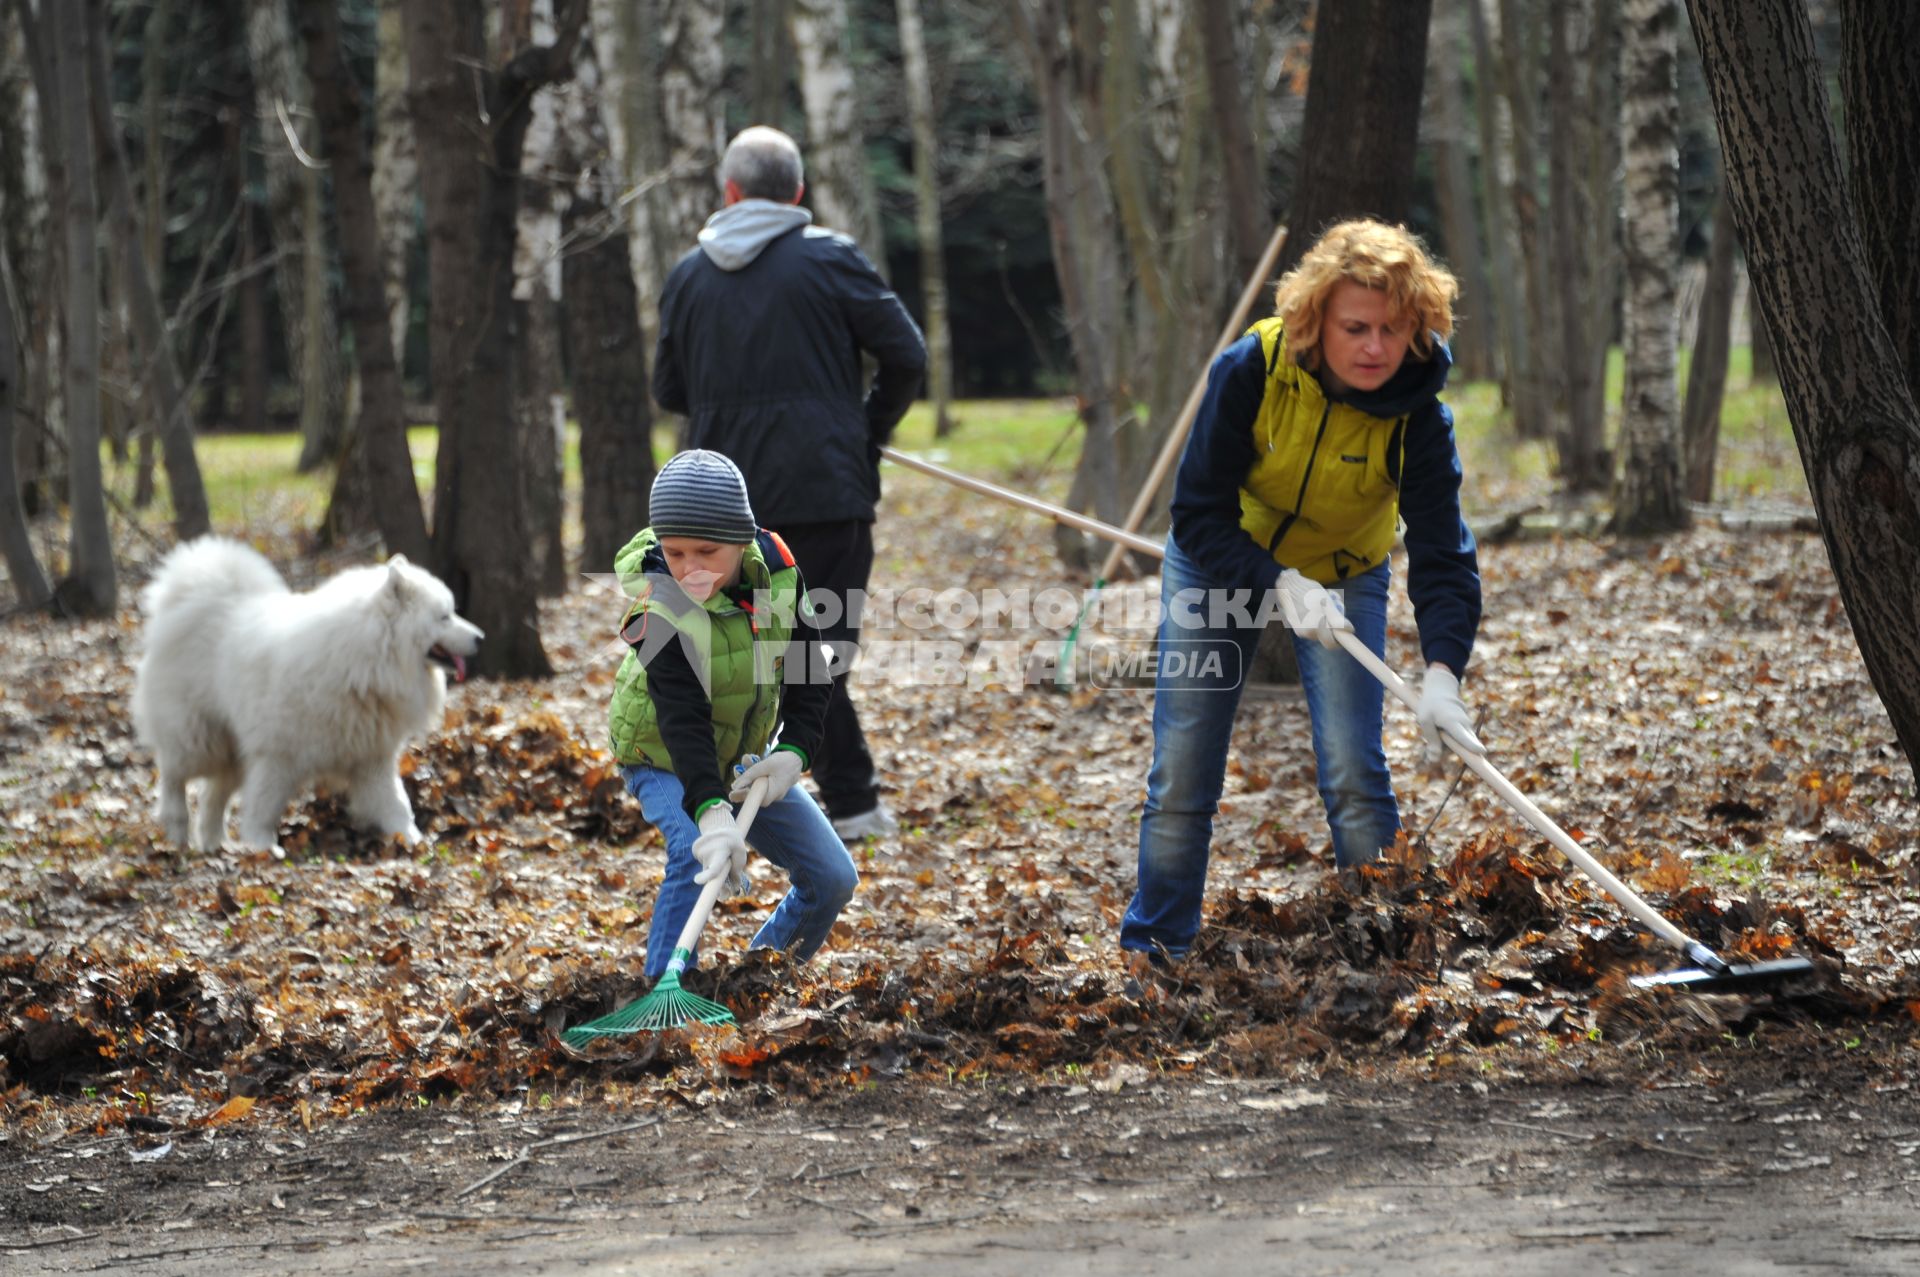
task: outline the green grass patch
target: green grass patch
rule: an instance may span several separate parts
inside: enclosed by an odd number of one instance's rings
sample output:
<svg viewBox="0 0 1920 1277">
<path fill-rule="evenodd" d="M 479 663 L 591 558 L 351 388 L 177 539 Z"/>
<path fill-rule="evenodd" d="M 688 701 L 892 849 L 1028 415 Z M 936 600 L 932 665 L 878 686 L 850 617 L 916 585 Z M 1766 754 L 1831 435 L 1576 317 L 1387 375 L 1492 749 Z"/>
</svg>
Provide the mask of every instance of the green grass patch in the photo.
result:
<svg viewBox="0 0 1920 1277">
<path fill-rule="evenodd" d="M 916 403 L 895 433 L 894 446 L 947 467 L 1055 500 L 1062 498 L 1079 457 L 1083 435 L 1071 399 L 960 400 L 953 409 L 957 427 L 946 439 L 934 439 L 931 406 Z M 318 527 L 330 493 L 331 471 L 297 474 L 298 435 L 206 434 L 196 444 L 215 529 L 233 535 Z M 1729 503 L 1765 499 L 1805 503 L 1808 491 L 1778 386 L 1751 383 L 1749 349 L 1733 350 L 1723 417 L 1716 498 Z M 1465 503 L 1471 515 L 1551 495 L 1555 454 L 1549 441 L 1516 439 L 1495 382 L 1460 382 L 1448 389 L 1466 478 Z M 408 430 L 416 480 L 424 496 L 431 496 L 438 431 L 430 425 Z M 133 461 L 104 460 L 109 488 L 121 502 L 131 505 L 135 476 Z M 1622 362 L 1617 348 L 1609 358 L 1608 438 L 1617 435 Z M 675 450 L 677 421 L 665 420 L 652 432 L 655 463 L 663 463 Z M 577 494 L 580 480 L 577 430 L 569 429 L 564 462 L 568 491 Z M 157 501 L 144 518 L 156 530 L 172 519 L 163 475 Z M 1688 356 L 1682 352 L 1682 394 Z"/>
</svg>

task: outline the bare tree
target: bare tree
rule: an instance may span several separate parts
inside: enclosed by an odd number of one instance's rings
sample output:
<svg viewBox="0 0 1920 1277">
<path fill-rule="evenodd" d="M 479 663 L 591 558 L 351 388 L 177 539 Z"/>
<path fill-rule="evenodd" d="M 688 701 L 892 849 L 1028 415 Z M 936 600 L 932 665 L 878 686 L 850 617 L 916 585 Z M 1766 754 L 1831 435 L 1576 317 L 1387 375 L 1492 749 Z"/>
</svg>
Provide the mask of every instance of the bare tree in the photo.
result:
<svg viewBox="0 0 1920 1277">
<path fill-rule="evenodd" d="M 555 92 L 535 93 L 519 162 L 522 177 L 514 245 L 513 294 L 515 308 L 513 384 L 533 558 L 540 593 L 550 597 L 565 593 L 567 573 L 564 539 L 564 499 L 565 401 L 563 385 L 560 304 L 561 288 L 558 139 L 558 111 Z M 511 32 L 516 45 L 553 40 L 551 0 L 531 0 L 516 10 L 525 20 Z"/>
<path fill-rule="evenodd" d="M 356 493 L 364 492 L 369 513 L 389 551 L 425 561 L 429 546 L 425 517 L 412 469 L 382 261 L 383 256 L 372 184 L 372 159 L 365 140 L 363 96 L 342 54 L 337 0 L 299 0 L 301 32 L 332 180 L 344 283 L 342 317 L 351 325 L 361 382 L 360 410 L 339 466 L 325 524 L 337 535 L 359 519 L 348 514 L 363 503 Z"/>
<path fill-rule="evenodd" d="M 1712 502 L 1723 398 L 1728 374 L 1737 247 L 1730 202 L 1723 191 L 1715 198 L 1711 223 L 1709 253 L 1682 410 L 1682 431 L 1686 472 L 1686 495 L 1691 502 Z"/>
<path fill-rule="evenodd" d="M 562 217 L 564 311 L 574 411 L 579 423 L 583 569 L 596 572 L 610 571 L 617 551 L 645 522 L 654 469 L 651 445 L 652 411 L 648 387 L 646 344 L 639 323 L 639 304 L 629 260 L 627 223 L 616 207 L 619 192 L 612 166 L 612 146 L 605 123 L 596 41 L 576 58 L 576 87 L 566 95 L 560 139 L 562 167 L 576 174 Z"/>
<path fill-rule="evenodd" d="M 1533 406 L 1520 404 L 1520 386 L 1533 384 L 1521 374 L 1535 356 L 1514 251 L 1506 195 L 1510 182 L 1511 158 L 1500 142 L 1505 105 L 1496 88 L 1498 73 L 1482 0 L 1460 0 L 1466 9 L 1476 71 L 1475 102 L 1485 192 L 1482 204 L 1489 267 L 1494 287 L 1492 298 L 1499 321 L 1503 399 L 1517 420 L 1532 416 Z"/>
<path fill-rule="evenodd" d="M 374 155 L 372 185 L 395 362 L 404 383 L 406 342 L 410 311 L 408 268 L 415 230 L 418 189 L 418 159 L 406 100 L 407 68 L 402 0 L 379 0 L 378 43 L 374 98 Z"/>
<path fill-rule="evenodd" d="M 89 87 L 88 17 L 85 4 L 51 5 L 51 44 L 61 156 L 66 252 L 63 363 L 71 517 L 69 571 L 55 589 L 56 604 L 71 615 L 109 616 L 117 605 L 117 586 L 100 460 L 99 369 L 98 209 Z"/>
<path fill-rule="evenodd" d="M 31 542 L 14 460 L 14 425 L 16 389 L 19 383 L 16 332 L 11 294 L 11 267 L 0 249 L 0 546 L 19 607 L 37 608 L 45 604 L 52 594 Z"/>
<path fill-rule="evenodd" d="M 292 376 L 299 390 L 302 447 L 298 465 L 303 472 L 334 462 L 345 437 L 343 385 L 336 316 L 327 282 L 320 170 L 303 154 L 312 140 L 310 87 L 288 15 L 288 0 L 247 0 L 249 48 L 255 86 L 271 228 L 278 262 L 277 278 Z"/>
<path fill-rule="evenodd" d="M 1476 200 L 1469 165 L 1470 150 L 1462 103 L 1463 26 L 1458 0 L 1436 0 L 1429 39 L 1427 78 L 1432 107 L 1427 120 L 1427 137 L 1434 159 L 1434 187 L 1441 220 L 1445 256 L 1460 285 L 1457 322 L 1451 348 L 1458 374 L 1468 379 L 1488 379 L 1497 375 L 1498 316 L 1482 250 Z"/>
<path fill-rule="evenodd" d="M 756 123 L 777 124 L 785 103 L 791 63 L 787 47 L 786 0 L 748 0 L 751 37 L 749 72 L 749 114 Z"/>
<path fill-rule="evenodd" d="M 807 122 L 807 200 L 823 224 L 850 233 L 884 273 L 884 244 L 858 111 L 859 99 L 853 61 L 847 0 L 791 0 L 790 19 L 801 95 Z"/>
<path fill-rule="evenodd" d="M 1888 317 L 1881 279 L 1905 268 L 1911 242 L 1883 242 L 1876 228 L 1893 209 L 1920 207 L 1920 164 L 1915 163 L 1917 103 L 1893 88 L 1913 73 L 1920 18 L 1909 6 L 1843 3 L 1844 87 L 1861 95 L 1847 100 L 1846 127 L 1855 155 L 1877 147 L 1890 163 L 1846 178 L 1829 119 L 1827 95 L 1806 7 L 1796 0 L 1689 0 L 1688 6 L 1722 142 L 1727 185 L 1751 280 L 1775 355 L 1787 408 L 1840 593 L 1866 665 L 1909 762 L 1920 770 L 1920 528 L 1920 409 L 1913 390 L 1914 354 L 1895 337 L 1913 315 L 1914 297 L 1893 297 Z M 1877 211 L 1860 212 L 1863 195 Z"/>
<path fill-rule="evenodd" d="M 1571 492 L 1606 491 L 1611 479 L 1609 458 L 1604 445 L 1603 396 L 1596 394 L 1586 311 L 1580 301 L 1589 294 L 1592 264 L 1584 249 L 1576 170 L 1578 159 L 1576 95 L 1577 73 L 1568 28 L 1575 11 L 1585 6 L 1569 2 L 1550 5 L 1547 79 L 1550 117 L 1549 178 L 1551 207 L 1549 233 L 1558 316 L 1565 413 L 1557 444 L 1561 483 Z"/>
<path fill-rule="evenodd" d="M 935 126 L 933 94 L 918 0 L 897 0 L 898 23 L 913 145 L 917 243 L 924 300 L 929 363 L 927 388 L 934 407 L 936 436 L 944 437 L 951 432 L 952 355 L 941 222 L 942 218 L 938 169 L 939 145 Z"/>
<path fill-rule="evenodd" d="M 604 117 L 617 184 L 626 191 L 619 202 L 628 223 L 628 240 L 637 288 L 649 313 L 656 306 L 668 270 L 689 244 L 671 238 L 666 209 L 667 149 L 661 126 L 659 25 L 651 20 L 653 0 L 591 0 L 592 30 L 605 101 Z"/>
<path fill-rule="evenodd" d="M 1254 142 L 1252 112 L 1248 102 L 1235 32 L 1237 0 L 1197 0 L 1198 24 L 1204 48 L 1211 117 L 1220 142 L 1223 190 L 1232 245 L 1231 277 L 1242 280 L 1258 266 L 1271 230 L 1271 215 L 1261 159 Z"/>
<path fill-rule="evenodd" d="M 435 492 L 432 562 L 471 619 L 489 633 L 476 668 L 482 673 L 534 677 L 552 672 L 538 630 L 537 590 L 524 486 L 515 466 L 501 461 L 521 456 L 511 382 L 514 249 L 520 193 L 519 168 L 533 94 L 570 74 L 572 52 L 585 20 L 586 0 L 567 0 L 552 43 L 520 46 L 502 65 L 487 56 L 480 0 L 407 0 L 405 7 L 412 105 L 420 156 L 429 250 L 432 363 L 440 433 Z"/>
<path fill-rule="evenodd" d="M 90 108 L 90 135 L 96 150 L 95 173 L 105 190 L 110 255 L 116 264 L 129 320 L 142 365 L 143 399 L 150 401 L 149 428 L 158 435 L 167 474 L 177 536 L 185 540 L 208 532 L 211 526 L 207 500 L 194 449 L 193 423 L 167 323 L 142 245 L 146 239 L 132 191 L 118 129 L 112 116 L 104 0 L 89 0 L 85 7 L 90 26 L 87 100 Z"/>
<path fill-rule="evenodd" d="M 1537 106 L 1542 86 L 1537 11 L 1527 0 L 1499 0 L 1500 25 L 1499 38 L 1501 86 L 1511 120 L 1512 162 L 1508 192 L 1516 235 L 1516 264 L 1524 296 L 1526 325 L 1537 338 L 1528 344 L 1529 359 L 1512 370 L 1514 420 L 1520 435 L 1538 438 L 1552 435 L 1552 414 L 1560 397 L 1559 363 L 1547 356 L 1549 336 L 1556 332 L 1556 300 L 1548 281 L 1547 235 L 1539 214 L 1545 204 L 1539 184 L 1540 163 Z"/>
<path fill-rule="evenodd" d="M 1623 534 L 1652 534 L 1683 528 L 1690 522 L 1682 481 L 1682 450 L 1677 393 L 1677 311 L 1674 273 L 1678 252 L 1677 39 L 1680 0 L 1628 0 L 1624 13 L 1622 124 L 1625 158 L 1625 220 L 1623 228 L 1628 288 L 1623 318 L 1625 378 L 1622 407 L 1621 462 L 1612 528 Z"/>
</svg>

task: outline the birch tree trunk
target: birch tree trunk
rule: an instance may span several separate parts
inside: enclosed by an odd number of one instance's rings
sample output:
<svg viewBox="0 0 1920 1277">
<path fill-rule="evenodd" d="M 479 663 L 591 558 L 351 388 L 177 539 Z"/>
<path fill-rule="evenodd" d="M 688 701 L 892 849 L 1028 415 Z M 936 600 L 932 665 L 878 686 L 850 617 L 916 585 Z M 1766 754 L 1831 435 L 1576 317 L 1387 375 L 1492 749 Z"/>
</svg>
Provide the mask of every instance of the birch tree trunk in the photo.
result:
<svg viewBox="0 0 1920 1277">
<path fill-rule="evenodd" d="M 1690 522 L 1682 480 L 1682 451 L 1677 396 L 1677 310 L 1674 271 L 1678 256 L 1677 35 L 1679 0 L 1627 0 L 1623 8 L 1622 95 L 1625 222 L 1622 230 L 1628 279 L 1623 321 L 1625 379 L 1623 387 L 1620 472 L 1615 499 L 1613 530 L 1624 535 L 1658 534 L 1683 528 Z"/>
<path fill-rule="evenodd" d="M 661 42 L 659 123 L 666 143 L 670 176 L 666 183 L 666 242 L 674 247 L 669 263 L 695 244 L 698 231 L 722 202 L 717 168 L 726 143 L 722 91 L 725 0 L 666 0 L 655 10 Z"/>
<path fill-rule="evenodd" d="M 626 201 L 622 209 L 634 278 L 646 317 L 654 314 L 668 269 L 690 245 L 671 241 L 666 235 L 665 144 L 661 134 L 657 29 L 648 18 L 653 0 L 591 0 L 592 31 L 605 102 L 603 117 L 617 182 Z"/>
<path fill-rule="evenodd" d="M 1708 263 L 1699 309 L 1682 414 L 1687 499 L 1701 504 L 1712 502 L 1722 406 L 1728 373 L 1737 246 L 1730 203 L 1723 190 L 1714 201 Z"/>
<path fill-rule="evenodd" d="M 897 0 L 898 23 L 912 135 L 916 201 L 916 226 L 929 358 L 928 387 L 934 410 L 936 437 L 945 437 L 951 433 L 952 359 L 938 179 L 938 141 L 934 119 L 934 104 L 918 0 Z"/>
<path fill-rule="evenodd" d="M 1829 122 L 1827 92 L 1806 7 L 1796 0 L 1689 0 L 1688 7 L 1722 141 L 1727 185 L 1752 285 L 1776 358 L 1783 393 L 1839 591 L 1866 666 L 1910 765 L 1920 772 L 1920 414 L 1911 385 L 1913 369 L 1879 306 L 1882 273 L 1905 267 L 1875 255 L 1861 225 L 1883 215 L 1857 213 Z M 1865 7 L 1843 10 L 1843 39 L 1858 74 L 1898 77 L 1913 54 L 1910 12 L 1894 14 L 1907 43 L 1865 38 L 1872 18 Z M 1884 136 L 1914 128 L 1915 103 L 1898 97 L 1890 84 L 1848 101 L 1847 128 Z M 1920 207 L 1920 176 L 1908 163 L 1868 175 L 1873 199 Z M 1879 252 L 1910 253 L 1912 244 L 1889 244 Z"/>
<path fill-rule="evenodd" d="M 117 604 L 117 584 L 100 460 L 99 355 L 98 209 L 89 90 L 88 20 L 84 3 L 52 4 L 49 27 L 57 103 L 64 197 L 60 202 L 65 226 L 64 389 L 67 430 L 68 494 L 71 512 L 68 574 L 55 589 L 56 605 L 70 616 L 111 616 Z"/>
<path fill-rule="evenodd" d="M 517 324 L 514 346 L 514 383 L 533 562 L 541 595 L 551 597 L 565 593 L 567 574 L 563 534 L 564 520 L 563 461 L 565 442 L 565 399 L 561 375 L 560 300 L 560 220 L 555 201 L 560 169 L 555 157 L 558 144 L 558 110 L 555 92 L 535 93 L 518 165 L 522 176 L 514 244 L 513 293 Z M 530 39 L 548 44 L 554 38 L 549 0 L 532 0 Z"/>
<path fill-rule="evenodd" d="M 404 387 L 405 357 L 410 318 L 409 266 L 415 231 L 418 190 L 418 160 L 407 102 L 407 70 L 404 22 L 400 0 L 379 0 L 378 37 L 374 101 L 374 146 L 372 192 L 378 228 L 383 279 L 397 376 Z"/>
<path fill-rule="evenodd" d="M 424 512 L 413 472 L 393 337 L 373 185 L 373 163 L 365 141 L 363 99 L 341 52 L 339 15 L 335 0 L 299 0 L 307 67 L 315 88 L 314 100 L 333 184 L 344 285 L 342 317 L 351 325 L 361 384 L 359 413 L 338 466 L 324 526 L 335 539 L 367 517 L 377 527 L 388 550 L 424 562 L 430 549 Z"/>
<path fill-rule="evenodd" d="M 878 268 L 885 272 L 885 248 L 859 115 L 847 0 L 790 0 L 790 21 L 801 96 L 807 122 L 807 201 L 820 223 L 854 236 Z"/>
<path fill-rule="evenodd" d="M 276 276 L 288 346 L 289 370 L 299 390 L 302 447 L 298 467 L 303 473 L 335 460 L 345 435 L 343 385 L 336 319 L 326 281 L 326 251 L 321 214 L 321 174 L 297 158 L 281 118 L 284 114 L 304 149 L 312 142 L 311 92 L 288 17 L 287 0 L 248 0 L 248 33 L 271 224 L 278 265 Z"/>
</svg>

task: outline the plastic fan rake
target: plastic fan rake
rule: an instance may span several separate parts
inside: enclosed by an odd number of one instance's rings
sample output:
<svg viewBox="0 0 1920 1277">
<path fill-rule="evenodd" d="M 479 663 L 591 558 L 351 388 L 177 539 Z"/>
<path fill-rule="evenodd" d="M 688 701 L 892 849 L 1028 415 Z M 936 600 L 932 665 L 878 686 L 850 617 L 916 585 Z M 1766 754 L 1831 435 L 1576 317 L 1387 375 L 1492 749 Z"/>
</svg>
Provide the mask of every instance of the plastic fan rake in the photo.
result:
<svg viewBox="0 0 1920 1277">
<path fill-rule="evenodd" d="M 609 1015 L 568 1029 L 562 1036 L 563 1043 L 577 1049 L 598 1038 L 663 1031 L 693 1023 L 717 1025 L 734 1023 L 734 1014 L 723 1004 L 692 994 L 682 987 L 680 976 L 686 970 L 705 925 L 722 892 L 726 889 L 731 875 L 722 874 L 706 884 L 680 934 L 666 970 L 648 994 Z M 747 833 L 764 799 L 767 783 L 763 777 L 755 782 L 738 812 L 737 823 L 743 836 Z"/>
</svg>

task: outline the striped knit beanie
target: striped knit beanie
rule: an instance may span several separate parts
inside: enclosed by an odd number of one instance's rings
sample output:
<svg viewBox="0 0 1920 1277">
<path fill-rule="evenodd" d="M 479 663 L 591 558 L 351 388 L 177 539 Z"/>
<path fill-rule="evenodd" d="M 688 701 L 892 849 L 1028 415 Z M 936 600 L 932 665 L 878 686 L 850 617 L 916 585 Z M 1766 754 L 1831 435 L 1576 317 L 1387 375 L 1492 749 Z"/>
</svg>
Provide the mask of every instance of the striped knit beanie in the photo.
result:
<svg viewBox="0 0 1920 1277">
<path fill-rule="evenodd" d="M 657 537 L 687 537 L 723 544 L 747 544 L 754 541 L 758 528 L 750 504 L 744 478 L 732 460 L 716 451 L 695 449 L 677 453 L 661 468 L 652 486 L 648 521 Z"/>
</svg>

